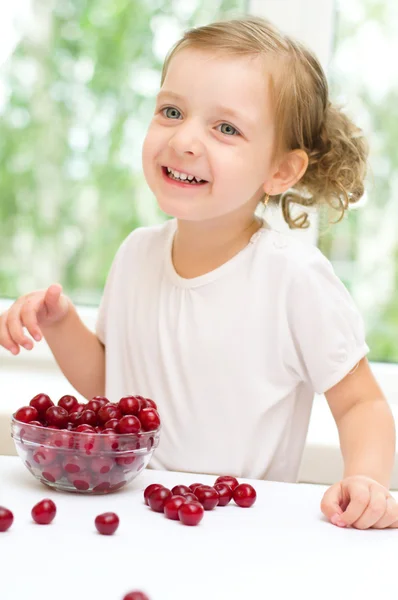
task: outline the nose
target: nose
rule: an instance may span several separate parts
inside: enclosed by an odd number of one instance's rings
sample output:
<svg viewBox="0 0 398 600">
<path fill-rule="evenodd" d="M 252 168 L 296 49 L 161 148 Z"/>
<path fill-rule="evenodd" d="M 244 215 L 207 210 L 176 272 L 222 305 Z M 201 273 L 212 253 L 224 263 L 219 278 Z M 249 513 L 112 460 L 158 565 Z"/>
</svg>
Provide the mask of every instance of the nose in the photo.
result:
<svg viewBox="0 0 398 600">
<path fill-rule="evenodd" d="M 197 156 L 203 155 L 204 147 L 202 138 L 203 134 L 197 121 L 191 120 L 183 123 L 173 128 L 171 136 L 168 143 L 168 146 L 173 149 L 176 154 L 180 155 L 189 154 Z"/>
</svg>

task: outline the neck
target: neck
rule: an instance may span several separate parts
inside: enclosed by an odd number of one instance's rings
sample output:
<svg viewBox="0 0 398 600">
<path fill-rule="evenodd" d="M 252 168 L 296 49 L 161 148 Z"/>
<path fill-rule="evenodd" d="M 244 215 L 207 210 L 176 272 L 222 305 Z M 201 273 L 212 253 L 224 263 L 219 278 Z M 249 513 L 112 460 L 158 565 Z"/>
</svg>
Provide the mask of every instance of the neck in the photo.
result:
<svg viewBox="0 0 398 600">
<path fill-rule="evenodd" d="M 175 269 L 181 276 L 188 278 L 195 277 L 210 271 L 225 263 L 246 246 L 252 236 L 261 226 L 261 220 L 251 214 L 246 220 L 230 218 L 227 222 L 224 216 L 223 219 L 215 219 L 204 221 L 190 221 L 178 220 L 176 233 L 174 239 L 172 253 L 172 258 Z"/>
</svg>

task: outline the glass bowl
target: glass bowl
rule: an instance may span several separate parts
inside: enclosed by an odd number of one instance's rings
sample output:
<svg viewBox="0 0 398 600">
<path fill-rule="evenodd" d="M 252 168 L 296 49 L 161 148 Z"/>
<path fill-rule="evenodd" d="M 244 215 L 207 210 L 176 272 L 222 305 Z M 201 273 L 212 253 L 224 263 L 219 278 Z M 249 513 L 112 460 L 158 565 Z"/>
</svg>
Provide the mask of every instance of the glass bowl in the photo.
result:
<svg viewBox="0 0 398 600">
<path fill-rule="evenodd" d="M 107 434 L 70 431 L 66 429 L 59 430 L 17 421 L 14 414 L 11 420 L 11 433 L 17 452 L 24 464 L 34 477 L 46 485 L 56 490 L 89 494 L 104 494 L 116 491 L 132 481 L 144 470 L 159 442 L 160 430 L 131 434 Z"/>
</svg>

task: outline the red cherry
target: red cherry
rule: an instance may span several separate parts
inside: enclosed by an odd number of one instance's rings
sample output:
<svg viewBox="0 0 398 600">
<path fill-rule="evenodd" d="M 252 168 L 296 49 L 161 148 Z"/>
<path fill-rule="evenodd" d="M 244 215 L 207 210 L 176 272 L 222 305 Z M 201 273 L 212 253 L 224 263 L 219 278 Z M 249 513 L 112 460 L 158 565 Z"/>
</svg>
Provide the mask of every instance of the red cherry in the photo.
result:
<svg viewBox="0 0 398 600">
<path fill-rule="evenodd" d="M 181 505 L 178 511 L 179 519 L 183 524 L 193 526 L 198 525 L 203 518 L 204 512 L 203 506 L 198 502 L 186 502 Z"/>
<path fill-rule="evenodd" d="M 72 427 L 77 427 L 80 423 L 81 413 L 84 411 L 79 411 L 75 410 L 74 412 L 69 413 L 68 421 L 74 426 Z"/>
<path fill-rule="evenodd" d="M 225 506 L 231 501 L 233 493 L 232 489 L 225 483 L 218 483 L 214 484 L 214 489 L 218 492 L 219 496 L 219 502 L 218 506 Z"/>
<path fill-rule="evenodd" d="M 173 495 L 181 495 L 185 493 L 190 493 L 191 491 L 191 490 L 188 486 L 182 485 L 175 485 L 171 490 Z"/>
<path fill-rule="evenodd" d="M 65 395 L 60 398 L 58 402 L 58 406 L 65 409 L 68 413 L 74 412 L 78 405 L 78 401 L 75 396 L 69 395 Z"/>
<path fill-rule="evenodd" d="M 174 520 L 179 520 L 178 509 L 179 511 L 180 506 L 186 502 L 186 498 L 180 495 L 175 495 L 170 498 L 165 502 L 164 507 L 164 513 L 167 518 Z"/>
<path fill-rule="evenodd" d="M 52 522 L 56 514 L 56 506 L 54 502 L 50 499 L 44 499 L 35 505 L 32 509 L 31 514 L 34 521 L 39 524 L 48 524 Z"/>
<path fill-rule="evenodd" d="M 0 532 L 4 532 L 8 530 L 11 526 L 13 522 L 14 518 L 13 513 L 8 509 L 4 507 L 0 506 Z"/>
<path fill-rule="evenodd" d="M 121 456 L 116 457 L 115 460 L 116 464 L 120 465 L 122 467 L 128 467 L 134 463 L 137 457 L 133 454 L 129 453 L 129 454 Z"/>
<path fill-rule="evenodd" d="M 98 400 L 94 399 L 91 399 L 86 405 L 85 409 L 93 411 L 95 413 L 97 413 L 100 408 L 105 405 L 106 404 L 104 404 Z"/>
<path fill-rule="evenodd" d="M 87 464 L 85 459 L 80 456 L 73 455 L 71 456 L 65 456 L 65 457 L 62 463 L 63 469 L 68 473 L 77 473 L 82 472 L 86 470 L 86 466 Z"/>
<path fill-rule="evenodd" d="M 205 510 L 211 510 L 217 506 L 219 502 L 219 495 L 217 491 L 213 488 L 209 488 L 204 486 L 196 487 L 195 494 Z"/>
<path fill-rule="evenodd" d="M 38 413 L 37 409 L 31 406 L 24 406 L 26 407 L 21 407 L 15 414 L 15 419 L 18 421 L 26 423 L 31 423 L 29 422 L 34 421 L 38 420 L 39 413 Z"/>
<path fill-rule="evenodd" d="M 93 475 L 88 471 L 82 471 L 75 473 L 67 473 L 67 477 L 68 481 L 73 484 L 75 488 L 80 491 L 86 491 L 89 489 L 93 479 Z"/>
<path fill-rule="evenodd" d="M 241 507 L 250 507 L 254 504 L 257 495 L 255 489 L 249 484 L 242 483 L 236 487 L 233 491 L 233 498 L 236 504 Z"/>
<path fill-rule="evenodd" d="M 239 484 L 238 480 L 235 477 L 231 476 L 221 476 L 216 479 L 215 483 L 226 483 L 232 490 L 233 491 Z"/>
<path fill-rule="evenodd" d="M 55 449 L 45 446 L 40 446 L 34 450 L 32 456 L 33 460 L 36 464 L 46 466 L 51 464 L 56 461 L 57 456 L 57 452 Z"/>
<path fill-rule="evenodd" d="M 105 535 L 112 535 L 117 529 L 119 525 L 119 517 L 115 513 L 111 512 L 107 512 L 99 515 L 95 518 L 95 526 L 100 534 Z"/>
<path fill-rule="evenodd" d="M 43 424 L 39 421 L 30 421 L 30 425 L 38 426 L 43 427 Z"/>
<path fill-rule="evenodd" d="M 142 429 L 145 431 L 152 431 L 157 430 L 160 426 L 160 418 L 158 413 L 155 409 L 151 408 L 144 408 L 138 413 L 138 417 L 141 423 Z"/>
<path fill-rule="evenodd" d="M 90 427 L 94 427 L 98 424 L 97 421 L 97 416 L 95 412 L 91 410 L 85 410 L 83 411 L 82 411 L 80 419 L 79 424 L 86 424 L 92 426 Z"/>
<path fill-rule="evenodd" d="M 55 426 L 60 429 L 66 428 L 69 420 L 69 416 L 68 412 L 64 408 L 57 406 L 50 406 L 45 413 L 45 417 L 48 424 Z"/>
<path fill-rule="evenodd" d="M 154 408 L 156 410 L 158 410 L 157 404 L 151 399 L 149 398 L 145 398 L 145 400 L 148 408 L 149 407 Z"/>
<path fill-rule="evenodd" d="M 150 505 L 148 503 L 148 499 L 150 495 L 155 489 L 159 489 L 164 487 L 163 485 L 155 483 L 156 484 L 151 484 L 145 488 L 144 493 L 144 501 L 146 505 Z"/>
<path fill-rule="evenodd" d="M 81 423 L 74 429 L 75 432 L 90 433 L 95 433 L 95 428 L 94 430 L 93 426 L 87 424 Z"/>
<path fill-rule="evenodd" d="M 150 508 L 156 512 L 164 512 L 164 505 L 167 500 L 172 496 L 170 489 L 164 488 L 159 488 L 152 491 L 148 498 L 148 504 Z"/>
<path fill-rule="evenodd" d="M 138 397 L 134 396 L 127 396 L 120 399 L 118 406 L 120 410 L 123 415 L 132 415 L 137 416 L 141 408 L 141 401 Z"/>
<path fill-rule="evenodd" d="M 122 415 L 119 409 L 115 406 L 110 403 L 106 405 L 101 407 L 98 411 L 97 416 L 98 424 L 105 424 L 109 420 L 113 418 L 121 419 Z"/>
<path fill-rule="evenodd" d="M 124 596 L 123 600 L 149 600 L 149 597 L 144 593 L 140 591 L 133 591 Z"/>
<path fill-rule="evenodd" d="M 54 405 L 54 404 L 48 395 L 44 394 L 38 394 L 30 401 L 29 405 L 35 408 L 38 412 L 40 416 L 40 417 L 44 417 L 46 411 L 49 407 Z"/>
<path fill-rule="evenodd" d="M 139 419 L 135 416 L 131 415 L 126 415 L 120 419 L 118 424 L 116 428 L 117 433 L 122 434 L 135 434 L 139 432 L 141 428 L 141 424 Z"/>
<path fill-rule="evenodd" d="M 105 474 L 109 472 L 112 468 L 114 464 L 113 460 L 109 458 L 100 456 L 91 458 L 90 467 L 93 472 L 101 474 Z"/>
<path fill-rule="evenodd" d="M 54 483 L 62 478 L 63 474 L 63 470 L 60 464 L 59 463 L 55 463 L 53 464 L 48 466 L 44 466 L 41 476 L 46 479 L 48 481 L 52 483 Z"/>
<path fill-rule="evenodd" d="M 191 492 L 192 493 L 185 492 L 187 493 L 180 494 L 185 497 L 186 501 L 198 501 L 198 499 L 196 495 Z"/>
<path fill-rule="evenodd" d="M 190 490 L 194 493 L 195 493 L 195 489 L 198 487 L 204 485 L 201 483 L 192 483 L 194 484 L 189 485 Z"/>
<path fill-rule="evenodd" d="M 103 429 L 112 429 L 115 431 L 119 422 L 119 420 L 114 418 L 109 420 L 104 424 Z"/>
<path fill-rule="evenodd" d="M 95 396 L 89 401 L 97 401 L 95 402 L 99 403 L 100 407 L 102 407 L 110 403 L 109 399 L 105 397 L 101 396 Z"/>
<path fill-rule="evenodd" d="M 50 441 L 52 446 L 60 448 L 68 449 L 72 449 L 74 444 L 74 440 L 73 435 L 69 431 L 65 430 L 59 430 L 59 431 L 51 435 Z"/>
</svg>

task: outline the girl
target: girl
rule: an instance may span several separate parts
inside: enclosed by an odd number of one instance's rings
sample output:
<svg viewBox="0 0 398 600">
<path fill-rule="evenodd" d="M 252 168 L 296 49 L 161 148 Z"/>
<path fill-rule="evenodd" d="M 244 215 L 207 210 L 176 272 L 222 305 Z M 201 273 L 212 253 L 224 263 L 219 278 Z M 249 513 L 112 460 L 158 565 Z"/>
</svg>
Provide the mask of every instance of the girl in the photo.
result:
<svg viewBox="0 0 398 600">
<path fill-rule="evenodd" d="M 85 327 L 59 284 L 22 296 L 0 319 L 0 343 L 16 355 L 21 345 L 30 350 L 34 346 L 23 327 L 37 340 L 46 339 L 62 371 L 74 387 L 86 398 L 104 394 L 114 401 L 127 394 L 139 394 L 156 399 L 162 419 L 162 439 L 150 465 L 155 468 L 296 482 L 304 446 L 314 394 L 324 392 L 338 427 L 345 467 L 344 478 L 326 491 L 320 507 L 334 525 L 364 528 L 398 527 L 398 507 L 388 490 L 394 458 L 395 440 L 394 422 L 389 407 L 369 368 L 363 323 L 351 298 L 328 261 L 316 247 L 274 230 L 255 213 L 260 202 L 281 201 L 284 217 L 291 227 L 307 227 L 306 216 L 293 217 L 289 209 L 293 202 L 307 206 L 327 203 L 343 212 L 363 195 L 368 147 L 354 124 L 329 101 L 327 81 L 318 60 L 304 46 L 278 31 L 262 18 L 249 17 L 211 24 L 188 31 L 166 57 L 155 110 L 143 147 L 143 171 L 162 211 L 173 218 L 163 224 L 134 230 L 123 242 L 113 262 L 105 288 L 95 335 Z"/>
</svg>

